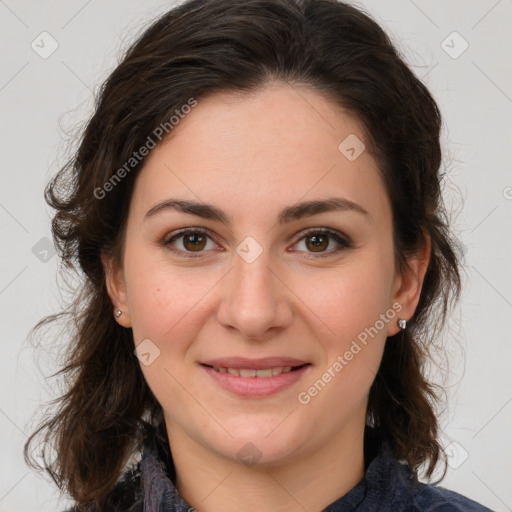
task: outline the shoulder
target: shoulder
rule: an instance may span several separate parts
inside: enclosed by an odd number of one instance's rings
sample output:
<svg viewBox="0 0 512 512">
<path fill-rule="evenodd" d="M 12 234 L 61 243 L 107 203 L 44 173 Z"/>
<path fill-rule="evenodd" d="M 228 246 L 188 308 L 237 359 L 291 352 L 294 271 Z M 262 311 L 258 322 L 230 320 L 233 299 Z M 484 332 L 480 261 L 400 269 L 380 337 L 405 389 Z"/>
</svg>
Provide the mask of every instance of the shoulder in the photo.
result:
<svg viewBox="0 0 512 512">
<path fill-rule="evenodd" d="M 417 491 L 411 499 L 407 512 L 493 512 L 492 510 L 479 503 L 456 492 L 439 486 L 434 486 L 420 483 Z"/>
</svg>

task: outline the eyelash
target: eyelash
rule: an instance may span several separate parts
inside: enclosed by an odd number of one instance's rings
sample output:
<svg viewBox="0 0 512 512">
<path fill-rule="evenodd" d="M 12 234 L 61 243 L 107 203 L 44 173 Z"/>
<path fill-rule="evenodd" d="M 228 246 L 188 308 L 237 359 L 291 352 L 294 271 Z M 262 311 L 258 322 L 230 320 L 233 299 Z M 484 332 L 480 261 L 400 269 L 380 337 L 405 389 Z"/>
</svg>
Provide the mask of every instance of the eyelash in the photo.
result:
<svg viewBox="0 0 512 512">
<path fill-rule="evenodd" d="M 297 245 L 300 241 L 313 235 L 329 235 L 335 242 L 339 244 L 339 248 L 325 252 L 320 252 L 315 255 L 311 251 L 308 256 L 303 256 L 307 259 L 315 259 L 333 256 L 338 254 L 342 251 L 353 247 L 351 240 L 337 231 L 327 228 L 310 228 L 299 234 L 301 235 L 293 245 Z M 172 252 L 181 256 L 188 258 L 196 258 L 203 257 L 203 251 L 183 251 L 172 246 L 172 242 L 188 234 L 202 234 L 213 240 L 208 230 L 201 228 L 186 228 L 170 235 L 170 237 L 165 237 L 162 244 Z"/>
</svg>

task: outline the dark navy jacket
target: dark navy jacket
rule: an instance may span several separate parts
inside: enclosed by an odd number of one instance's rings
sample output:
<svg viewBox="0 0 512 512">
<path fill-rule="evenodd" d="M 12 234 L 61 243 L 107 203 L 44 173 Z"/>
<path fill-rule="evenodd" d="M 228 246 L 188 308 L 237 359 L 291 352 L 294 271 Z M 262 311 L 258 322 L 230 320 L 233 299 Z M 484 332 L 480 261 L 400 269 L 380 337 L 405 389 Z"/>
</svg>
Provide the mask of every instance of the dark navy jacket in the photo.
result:
<svg viewBox="0 0 512 512">
<path fill-rule="evenodd" d="M 388 444 L 380 440 L 376 430 L 368 427 L 365 436 L 365 474 L 361 481 L 347 493 L 319 512 L 489 512 L 493 512 L 488 508 L 451 490 L 418 482 L 408 464 L 403 464 L 393 457 Z M 105 504 L 101 507 L 100 512 L 192 512 L 196 510 L 182 499 L 174 485 L 175 475 L 168 445 L 164 445 L 155 439 L 146 443 L 140 462 L 126 473 L 110 494 Z M 69 512 L 76 512 L 80 509 L 76 508 Z"/>
</svg>

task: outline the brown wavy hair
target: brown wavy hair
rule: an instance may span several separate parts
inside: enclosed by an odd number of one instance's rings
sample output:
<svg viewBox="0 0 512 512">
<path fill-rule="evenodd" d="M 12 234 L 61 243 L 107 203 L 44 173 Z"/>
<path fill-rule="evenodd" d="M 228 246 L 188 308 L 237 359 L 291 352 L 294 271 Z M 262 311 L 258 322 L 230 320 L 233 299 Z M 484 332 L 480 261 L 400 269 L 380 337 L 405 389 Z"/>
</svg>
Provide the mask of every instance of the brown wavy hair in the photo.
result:
<svg viewBox="0 0 512 512">
<path fill-rule="evenodd" d="M 417 308 L 408 328 L 387 341 L 379 371 L 370 389 L 367 422 L 380 427 L 396 457 L 406 459 L 416 472 L 423 464 L 430 478 L 443 452 L 438 440 L 439 428 L 436 409 L 441 402 L 442 387 L 429 381 L 425 373 L 449 309 L 461 292 L 456 240 L 452 238 L 441 194 L 442 181 L 440 137 L 441 117 L 436 102 L 379 25 L 359 8 L 333 0 L 190 0 L 160 16 L 129 48 L 97 94 L 94 112 L 80 136 L 77 151 L 46 186 L 45 199 L 56 212 L 52 221 L 52 232 L 64 269 L 74 269 L 82 278 L 67 309 L 41 320 L 33 330 L 68 315 L 72 333 L 60 374 L 66 382 L 65 393 L 53 403 L 52 414 L 43 421 L 25 444 L 25 459 L 33 466 L 47 470 L 60 489 L 67 492 L 77 504 L 100 503 L 122 474 L 131 456 L 139 452 L 150 429 L 164 434 L 162 410 L 146 383 L 135 355 L 132 330 L 121 327 L 112 317 L 113 306 L 106 289 L 101 253 L 110 254 L 121 265 L 127 216 L 135 178 L 144 163 L 143 159 L 101 200 L 96 193 L 130 158 L 156 129 L 189 101 L 219 91 L 255 91 L 273 80 L 307 85 L 335 101 L 364 125 L 366 146 L 378 163 L 392 204 L 395 250 L 398 268 L 403 269 L 428 236 L 431 242 L 431 256 Z M 35 463 L 30 447 L 42 436 L 43 464 Z"/>
</svg>

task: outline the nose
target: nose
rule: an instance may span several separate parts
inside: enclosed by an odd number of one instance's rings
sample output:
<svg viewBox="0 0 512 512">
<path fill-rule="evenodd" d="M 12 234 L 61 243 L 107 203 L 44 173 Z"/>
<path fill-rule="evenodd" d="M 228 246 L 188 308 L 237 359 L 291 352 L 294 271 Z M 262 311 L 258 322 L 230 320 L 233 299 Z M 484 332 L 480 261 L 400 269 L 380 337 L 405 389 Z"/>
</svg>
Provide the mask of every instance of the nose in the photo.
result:
<svg viewBox="0 0 512 512">
<path fill-rule="evenodd" d="M 263 254 L 255 261 L 248 263 L 236 255 L 233 269 L 226 277 L 222 292 L 222 296 L 217 315 L 219 323 L 228 329 L 235 330 L 246 339 L 257 340 L 263 340 L 289 326 L 292 320 L 292 308 L 290 292 L 281 279 L 270 267 L 268 258 Z"/>
</svg>

